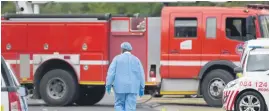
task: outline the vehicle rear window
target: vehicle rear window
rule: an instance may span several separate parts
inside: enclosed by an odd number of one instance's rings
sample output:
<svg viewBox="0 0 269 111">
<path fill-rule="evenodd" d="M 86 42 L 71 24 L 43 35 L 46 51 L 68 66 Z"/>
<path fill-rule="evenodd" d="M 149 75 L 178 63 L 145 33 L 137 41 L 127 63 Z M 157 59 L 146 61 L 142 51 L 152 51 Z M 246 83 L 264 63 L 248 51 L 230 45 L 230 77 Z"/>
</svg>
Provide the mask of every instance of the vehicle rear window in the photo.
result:
<svg viewBox="0 0 269 111">
<path fill-rule="evenodd" d="M 197 37 L 197 18 L 177 18 L 175 19 L 174 28 L 174 33 L 175 31 L 174 36 L 177 38 L 190 38 Z"/>
</svg>

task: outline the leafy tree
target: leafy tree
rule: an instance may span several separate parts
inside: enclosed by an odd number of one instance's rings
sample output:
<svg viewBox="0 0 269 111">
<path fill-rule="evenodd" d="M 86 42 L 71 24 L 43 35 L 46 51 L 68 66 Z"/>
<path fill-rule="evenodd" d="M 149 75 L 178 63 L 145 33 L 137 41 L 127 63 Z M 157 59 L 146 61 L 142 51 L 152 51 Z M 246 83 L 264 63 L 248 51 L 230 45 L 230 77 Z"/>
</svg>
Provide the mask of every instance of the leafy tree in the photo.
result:
<svg viewBox="0 0 269 111">
<path fill-rule="evenodd" d="M 139 13 L 144 15 L 153 16 L 160 16 L 163 5 L 162 3 L 58 3 L 52 2 L 54 3 L 49 3 L 40 5 L 40 12 L 43 13 L 50 13 L 54 14 L 58 13 L 61 14 L 66 13 L 79 14 L 100 13 L 124 14 L 130 14 Z M 203 1 L 199 2 L 191 3 L 181 3 L 183 2 L 176 3 L 171 3 L 168 5 L 173 6 L 221 6 L 226 7 L 245 6 L 248 4 L 269 4 L 269 2 L 267 1 L 243 1 L 245 2 L 240 1 L 236 1 L 221 3 L 215 3 Z M 2 14 L 5 13 L 15 13 L 16 11 L 14 3 L 9 1 L 1 1 L 2 5 L 1 6 Z"/>
<path fill-rule="evenodd" d="M 16 7 L 14 3 L 12 2 L 5 1 L 1 1 L 1 14 L 8 13 L 15 13 L 16 11 Z"/>
</svg>

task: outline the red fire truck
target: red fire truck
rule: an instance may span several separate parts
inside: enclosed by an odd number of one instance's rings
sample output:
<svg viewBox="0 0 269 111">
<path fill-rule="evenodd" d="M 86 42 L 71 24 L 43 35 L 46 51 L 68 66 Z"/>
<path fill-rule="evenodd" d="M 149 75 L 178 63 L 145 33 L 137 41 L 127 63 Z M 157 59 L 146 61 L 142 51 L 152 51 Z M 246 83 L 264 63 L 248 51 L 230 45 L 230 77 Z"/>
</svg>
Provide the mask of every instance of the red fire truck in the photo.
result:
<svg viewBox="0 0 269 111">
<path fill-rule="evenodd" d="M 263 37 L 269 37 L 268 33 L 269 25 L 269 6 L 261 5 L 248 5 L 248 7 L 235 8 L 213 7 L 165 7 L 162 9 L 161 22 L 161 61 L 160 74 L 162 79 L 160 86 L 160 94 L 166 95 L 169 94 L 197 94 L 202 95 L 209 106 L 221 106 L 222 104 L 221 100 L 222 94 L 222 90 L 229 81 L 233 80 L 236 76 L 233 70 L 239 63 L 243 43 L 247 40 Z"/>
<path fill-rule="evenodd" d="M 154 96 L 167 95 L 202 95 L 207 103 L 211 106 L 220 106 L 222 91 L 226 83 L 234 79 L 235 75 L 233 69 L 239 61 L 243 42 L 247 40 L 263 37 L 269 37 L 268 32 L 268 11 L 257 5 L 252 5 L 248 7 L 235 8 L 213 7 L 173 7 L 167 6 L 163 8 L 161 17 L 131 17 L 127 16 L 106 14 L 90 15 L 63 15 L 9 14 L 2 16 L 2 45 L 2 54 L 7 61 L 11 64 L 22 84 L 30 88 L 34 86 L 34 91 L 37 98 L 41 98 L 51 105 L 67 105 L 73 103 L 84 105 L 93 105 L 103 98 L 105 91 L 104 87 L 107 69 L 110 62 L 114 56 L 120 53 L 120 43 L 127 41 L 133 45 L 133 49 L 132 53 L 138 57 L 142 62 L 145 70 L 146 88 L 146 93 L 158 93 Z"/>
</svg>

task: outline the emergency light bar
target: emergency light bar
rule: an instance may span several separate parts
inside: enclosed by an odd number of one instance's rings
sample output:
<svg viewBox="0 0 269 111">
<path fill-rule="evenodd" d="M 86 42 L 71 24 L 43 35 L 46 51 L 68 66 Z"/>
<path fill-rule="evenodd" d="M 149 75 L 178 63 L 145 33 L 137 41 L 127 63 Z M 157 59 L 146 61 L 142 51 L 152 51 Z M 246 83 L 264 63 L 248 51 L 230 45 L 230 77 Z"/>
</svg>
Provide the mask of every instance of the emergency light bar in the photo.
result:
<svg viewBox="0 0 269 111">
<path fill-rule="evenodd" d="M 253 48 L 257 49 L 258 48 L 265 49 L 269 49 L 269 46 L 249 46 L 249 48 Z"/>
<path fill-rule="evenodd" d="M 269 5 L 259 4 L 251 4 L 247 5 L 247 8 L 260 9 L 265 9 L 269 10 Z"/>
</svg>

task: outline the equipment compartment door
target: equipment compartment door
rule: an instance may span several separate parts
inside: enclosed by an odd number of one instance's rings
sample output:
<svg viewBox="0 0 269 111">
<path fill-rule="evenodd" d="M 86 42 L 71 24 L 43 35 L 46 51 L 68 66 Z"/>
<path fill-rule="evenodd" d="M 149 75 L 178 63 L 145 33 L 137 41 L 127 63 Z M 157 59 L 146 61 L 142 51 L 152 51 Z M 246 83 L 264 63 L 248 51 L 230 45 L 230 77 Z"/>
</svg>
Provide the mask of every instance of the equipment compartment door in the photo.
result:
<svg viewBox="0 0 269 111">
<path fill-rule="evenodd" d="M 121 17 L 117 18 L 114 18 L 111 23 L 111 34 L 109 40 L 109 55 L 110 63 L 112 62 L 113 58 L 117 55 L 121 53 L 121 49 L 120 46 L 122 42 L 129 42 L 132 46 L 133 49 L 131 53 L 139 58 L 143 66 L 146 75 L 147 73 L 146 71 L 147 67 L 147 37 L 146 35 L 147 31 L 135 32 L 131 32 L 129 29 L 130 26 L 131 28 L 133 24 L 131 26 L 129 19 L 130 21 L 129 17 Z M 146 81 L 147 80 L 147 76 L 145 76 Z M 138 26 L 136 25 L 132 27 L 134 27 Z M 140 22 L 136 23 L 139 24 L 139 23 Z"/>
<path fill-rule="evenodd" d="M 202 49 L 201 45 L 202 38 L 201 40 L 202 26 L 202 13 L 172 13 L 170 16 L 170 24 L 169 29 L 170 27 L 169 44 L 169 63 L 168 61 L 169 69 L 169 74 L 170 78 L 196 78 L 201 67 L 201 49 Z"/>
</svg>

